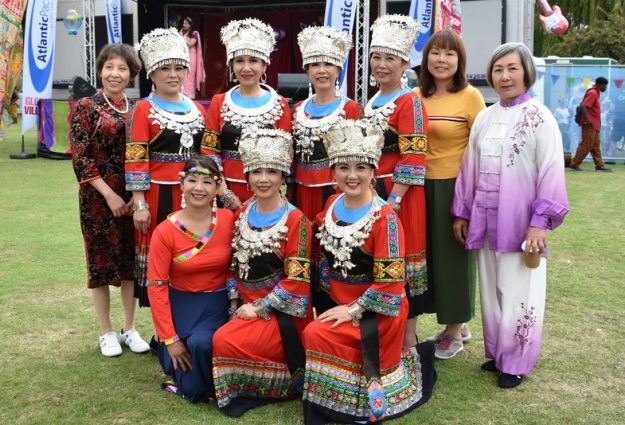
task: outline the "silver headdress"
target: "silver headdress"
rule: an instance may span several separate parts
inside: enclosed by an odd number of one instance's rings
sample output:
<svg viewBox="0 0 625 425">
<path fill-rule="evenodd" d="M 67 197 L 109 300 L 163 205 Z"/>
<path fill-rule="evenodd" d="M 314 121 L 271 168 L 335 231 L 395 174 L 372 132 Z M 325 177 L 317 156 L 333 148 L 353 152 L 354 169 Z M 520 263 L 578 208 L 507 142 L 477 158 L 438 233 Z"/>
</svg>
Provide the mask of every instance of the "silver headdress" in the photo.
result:
<svg viewBox="0 0 625 425">
<path fill-rule="evenodd" d="M 368 125 L 366 121 L 360 120 L 356 121 L 352 120 L 341 120 L 337 124 L 324 134 L 322 135 L 324 144 L 329 158 L 329 164 L 333 165 L 339 162 L 356 161 L 361 161 L 370 164 L 376 168 L 378 167 L 378 162 L 384 142 L 383 133 L 379 130 Z"/>
<path fill-rule="evenodd" d="M 244 172 L 248 172 L 260 168 L 270 168 L 289 173 L 293 157 L 293 143 L 291 134 L 279 129 L 269 129 L 254 127 L 247 127 L 243 131 L 239 140 L 239 152 L 243 164 Z"/>
<path fill-rule="evenodd" d="M 333 27 L 323 26 L 312 26 L 304 29 L 298 35 L 298 42 L 303 61 L 303 67 L 312 63 L 326 62 L 342 68 L 349 50 L 352 48 L 352 41 L 350 35 Z"/>
<path fill-rule="evenodd" d="M 421 24 L 412 18 L 407 16 L 395 14 L 380 16 L 371 27 L 372 35 L 370 46 L 370 53 L 386 53 L 395 55 L 407 61 L 410 61 L 410 50 L 415 43 L 421 28 Z"/>
<path fill-rule="evenodd" d="M 164 29 L 158 28 L 143 36 L 138 47 L 141 58 L 147 73 L 148 78 L 153 71 L 163 65 L 170 64 L 184 65 L 186 68 L 190 68 L 189 49 L 183 37 L 173 28 Z"/>
<path fill-rule="evenodd" d="M 231 21 L 221 29 L 221 40 L 226 48 L 227 54 L 227 63 L 229 64 L 234 57 L 242 55 L 248 55 L 259 58 L 269 64 L 270 60 L 269 58 L 271 53 L 274 49 L 276 42 L 273 29 L 268 25 L 257 19 L 251 18 L 246 19 Z"/>
</svg>

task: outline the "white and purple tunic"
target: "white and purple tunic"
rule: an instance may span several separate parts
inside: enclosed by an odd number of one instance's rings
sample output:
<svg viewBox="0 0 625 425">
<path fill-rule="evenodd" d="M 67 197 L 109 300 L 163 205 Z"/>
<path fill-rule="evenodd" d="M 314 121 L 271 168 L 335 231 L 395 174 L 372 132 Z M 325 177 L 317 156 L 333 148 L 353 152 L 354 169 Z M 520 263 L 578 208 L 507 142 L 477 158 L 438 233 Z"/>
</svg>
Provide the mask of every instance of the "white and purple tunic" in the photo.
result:
<svg viewBox="0 0 625 425">
<path fill-rule="evenodd" d="M 452 216 L 467 220 L 469 225 L 465 248 L 478 250 L 478 264 L 486 357 L 495 359 L 499 370 L 510 374 L 527 375 L 533 367 L 539 354 L 545 299 L 546 271 L 546 258 L 541 259 L 541 265 L 535 270 L 524 266 L 521 248 L 529 226 L 551 231 L 561 224 L 569 208 L 565 179 L 562 140 L 556 120 L 548 109 L 525 93 L 508 104 L 501 101 L 482 111 L 477 117 L 471 130 L 469 143 L 462 161 L 451 209 Z"/>
</svg>

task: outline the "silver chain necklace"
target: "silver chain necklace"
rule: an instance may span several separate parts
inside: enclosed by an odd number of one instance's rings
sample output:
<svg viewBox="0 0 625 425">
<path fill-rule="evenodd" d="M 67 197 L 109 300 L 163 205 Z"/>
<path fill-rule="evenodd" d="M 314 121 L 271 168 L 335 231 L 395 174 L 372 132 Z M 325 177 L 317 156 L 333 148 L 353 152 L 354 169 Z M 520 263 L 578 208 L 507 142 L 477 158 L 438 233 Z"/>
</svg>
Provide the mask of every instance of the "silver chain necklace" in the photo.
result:
<svg viewBox="0 0 625 425">
<path fill-rule="evenodd" d="M 285 212 L 276 224 L 267 229 L 258 231 L 251 228 L 249 224 L 249 214 L 253 207 L 258 204 L 256 200 L 252 200 L 238 218 L 235 224 L 234 234 L 232 242 L 233 251 L 232 262 L 232 266 L 237 269 L 239 277 L 243 279 L 247 279 L 250 268 L 249 261 L 254 258 L 260 256 L 264 253 L 270 253 L 275 249 L 280 248 L 281 241 L 287 240 L 288 229 L 285 225 L 287 221 L 289 213 L 289 208 L 288 203 L 285 199 Z"/>
<path fill-rule="evenodd" d="M 167 111 L 157 106 L 151 95 L 147 99 L 151 106 L 148 117 L 153 119 L 155 124 L 159 125 L 162 130 L 167 129 L 171 130 L 180 135 L 180 145 L 179 154 L 189 157 L 193 154 L 194 136 L 204 129 L 204 120 L 201 113 L 198 109 L 194 102 L 190 101 L 186 96 L 182 95 L 183 99 L 188 101 L 192 109 L 184 114 L 178 114 Z"/>
<path fill-rule="evenodd" d="M 313 155 L 315 143 L 321 141 L 321 135 L 325 133 L 340 120 L 345 118 L 345 114 L 344 108 L 345 100 L 342 96 L 341 101 L 337 108 L 329 114 L 323 117 L 314 119 L 307 116 L 305 112 L 305 108 L 308 103 L 312 101 L 312 97 L 305 100 L 296 110 L 293 122 L 293 135 L 296 142 L 296 153 L 300 154 L 303 161 Z"/>
<path fill-rule="evenodd" d="M 388 119 L 393 113 L 396 107 L 395 100 L 403 94 L 405 94 L 401 91 L 384 105 L 374 109 L 373 106 L 374 101 L 380 96 L 379 90 L 369 101 L 365 107 L 364 112 L 364 119 L 368 121 L 373 126 L 378 128 L 383 132 L 389 128 Z"/>
<path fill-rule="evenodd" d="M 346 277 L 348 271 L 356 266 L 351 260 L 352 249 L 361 247 L 367 240 L 374 224 L 380 217 L 379 212 L 381 207 L 378 203 L 378 196 L 374 191 L 370 208 L 359 220 L 352 224 L 345 226 L 339 226 L 332 217 L 336 203 L 345 197 L 344 193 L 335 199 L 329 207 L 322 223 L 316 236 L 320 241 L 320 245 L 332 254 L 334 258 L 333 268 L 340 269 L 341 274 Z"/>
<path fill-rule="evenodd" d="M 226 92 L 225 97 L 220 110 L 222 118 L 225 122 L 229 122 L 234 126 L 238 128 L 244 128 L 250 125 L 261 127 L 272 127 L 276 121 L 280 119 L 283 113 L 281 98 L 271 87 L 261 84 L 261 86 L 266 88 L 271 94 L 271 100 L 263 105 L 253 108 L 248 108 L 237 105 L 232 99 L 232 92 L 237 89 L 237 86 Z"/>
</svg>

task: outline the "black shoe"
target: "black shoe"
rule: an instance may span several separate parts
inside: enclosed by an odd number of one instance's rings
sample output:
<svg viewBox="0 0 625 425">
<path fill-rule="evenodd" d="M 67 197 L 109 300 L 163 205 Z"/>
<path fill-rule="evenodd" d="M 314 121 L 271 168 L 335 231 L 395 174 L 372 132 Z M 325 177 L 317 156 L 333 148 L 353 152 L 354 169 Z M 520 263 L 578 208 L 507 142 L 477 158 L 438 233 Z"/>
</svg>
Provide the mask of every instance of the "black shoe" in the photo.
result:
<svg viewBox="0 0 625 425">
<path fill-rule="evenodd" d="M 583 171 L 583 169 L 578 166 L 569 166 L 569 168 L 573 171 Z"/>
<path fill-rule="evenodd" d="M 480 368 L 484 371 L 491 372 L 499 372 L 498 368 L 497 368 L 495 360 L 490 360 L 482 364 Z"/>
<path fill-rule="evenodd" d="M 498 387 L 508 389 L 517 387 L 522 382 L 522 377 L 518 375 L 513 375 L 505 373 L 500 373 L 498 380 Z"/>
<path fill-rule="evenodd" d="M 604 166 L 600 167 L 596 167 L 595 169 L 596 171 L 607 172 L 612 172 L 613 170 L 609 168 L 607 168 Z"/>
</svg>

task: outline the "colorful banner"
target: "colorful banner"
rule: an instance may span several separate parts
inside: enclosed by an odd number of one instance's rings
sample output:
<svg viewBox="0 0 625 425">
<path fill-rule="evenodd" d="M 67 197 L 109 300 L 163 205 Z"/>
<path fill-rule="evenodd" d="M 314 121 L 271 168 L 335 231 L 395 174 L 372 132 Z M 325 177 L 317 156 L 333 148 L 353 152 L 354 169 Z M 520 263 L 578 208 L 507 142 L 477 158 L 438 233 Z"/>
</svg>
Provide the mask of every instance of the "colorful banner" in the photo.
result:
<svg viewBox="0 0 625 425">
<path fill-rule="evenodd" d="M 432 32 L 434 17 L 434 0 L 411 0 L 409 15 L 421 24 L 421 29 L 417 40 L 410 53 L 410 67 L 415 67 L 421 65 L 423 49 Z"/>
<path fill-rule="evenodd" d="M 450 29 L 460 36 L 461 32 L 461 13 L 460 0 L 435 0 L 435 20 L 434 33 L 446 29 Z"/>
<path fill-rule="evenodd" d="M 0 34 L 2 34 L 2 39 L 0 43 L 0 127 L 2 127 L 4 107 L 10 102 L 15 84 L 8 84 L 15 81 L 16 77 L 13 73 L 12 61 L 15 43 L 19 37 L 19 21 L 15 24 L 14 16 L 2 5 L 0 8 L 3 11 L 0 14 Z"/>
<path fill-rule="evenodd" d="M 27 0 L 0 0 L 0 17 L 4 17 L 6 20 L 19 27 L 20 26 L 23 15 L 24 8 Z"/>
<path fill-rule="evenodd" d="M 37 100 L 51 98 L 56 28 L 56 18 L 57 4 L 56 0 L 32 0 L 28 3 L 24 31 L 24 54 L 22 108 L 22 135 L 37 122 Z"/>
<path fill-rule="evenodd" d="M 121 7 L 121 0 L 106 0 L 106 22 L 108 39 L 108 43 L 112 44 L 117 43 L 122 43 L 122 37 L 121 16 L 122 12 Z"/>
<path fill-rule="evenodd" d="M 324 25 L 337 28 L 347 33 L 351 36 L 353 31 L 354 23 L 359 3 L 359 0 L 327 0 L 324 21 Z M 342 71 L 339 77 L 339 83 L 343 94 L 346 95 L 347 91 L 346 82 L 346 74 L 348 67 L 348 62 L 349 58 L 346 58 Z"/>
</svg>

